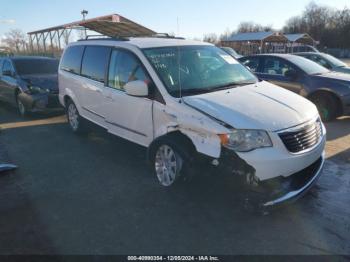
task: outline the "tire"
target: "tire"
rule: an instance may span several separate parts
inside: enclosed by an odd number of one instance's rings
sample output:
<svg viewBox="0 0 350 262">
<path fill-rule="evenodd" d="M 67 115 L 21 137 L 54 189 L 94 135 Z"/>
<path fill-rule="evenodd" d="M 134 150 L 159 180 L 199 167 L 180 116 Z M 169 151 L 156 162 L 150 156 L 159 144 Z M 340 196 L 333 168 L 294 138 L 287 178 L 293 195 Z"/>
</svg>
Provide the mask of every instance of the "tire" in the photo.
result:
<svg viewBox="0 0 350 262">
<path fill-rule="evenodd" d="M 337 100 L 331 94 L 321 93 L 323 94 L 318 94 L 312 97 L 311 96 L 311 101 L 316 105 L 318 110 L 321 117 L 324 122 L 329 122 L 334 120 L 337 118 L 338 108 Z"/>
<path fill-rule="evenodd" d="M 16 97 L 16 101 L 17 107 L 18 112 L 21 117 L 24 117 L 28 115 L 28 112 L 25 106 L 22 101 L 21 101 L 19 96 L 20 94 L 19 92 Z"/>
<path fill-rule="evenodd" d="M 86 129 L 84 120 L 80 115 L 78 111 L 76 106 L 73 101 L 69 99 L 67 102 L 66 107 L 66 114 L 69 125 L 74 134 L 82 134 L 86 132 Z"/>
<path fill-rule="evenodd" d="M 154 145 L 150 157 L 150 163 L 152 167 L 154 173 L 160 184 L 165 187 L 170 187 L 175 185 L 181 180 L 187 176 L 188 168 L 190 165 L 191 159 L 185 149 L 176 144 L 169 139 L 163 138 Z"/>
</svg>

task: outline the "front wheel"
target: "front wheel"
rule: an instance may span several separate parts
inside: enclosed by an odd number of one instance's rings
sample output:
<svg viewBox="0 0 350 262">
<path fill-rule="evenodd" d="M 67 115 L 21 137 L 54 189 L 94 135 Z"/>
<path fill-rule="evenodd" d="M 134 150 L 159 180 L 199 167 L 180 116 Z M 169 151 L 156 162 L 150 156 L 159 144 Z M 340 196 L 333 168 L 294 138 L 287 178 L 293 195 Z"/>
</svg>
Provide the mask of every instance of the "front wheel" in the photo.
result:
<svg viewBox="0 0 350 262">
<path fill-rule="evenodd" d="M 154 149 L 152 154 L 151 163 L 153 167 L 154 172 L 160 184 L 165 187 L 169 187 L 174 185 L 184 174 L 186 165 L 188 162 L 188 158 L 182 150 L 178 149 L 176 145 L 170 142 L 165 141 L 161 141 Z"/>
<path fill-rule="evenodd" d="M 20 115 L 20 116 L 24 117 L 28 115 L 28 112 L 25 106 L 21 100 L 19 96 L 19 93 L 16 98 L 18 112 Z"/>
<path fill-rule="evenodd" d="M 323 94 L 319 94 L 312 97 L 311 100 L 317 107 L 318 110 L 321 117 L 324 122 L 329 122 L 335 120 L 337 117 L 337 109 L 338 107 L 336 99 L 331 95 Z"/>
</svg>

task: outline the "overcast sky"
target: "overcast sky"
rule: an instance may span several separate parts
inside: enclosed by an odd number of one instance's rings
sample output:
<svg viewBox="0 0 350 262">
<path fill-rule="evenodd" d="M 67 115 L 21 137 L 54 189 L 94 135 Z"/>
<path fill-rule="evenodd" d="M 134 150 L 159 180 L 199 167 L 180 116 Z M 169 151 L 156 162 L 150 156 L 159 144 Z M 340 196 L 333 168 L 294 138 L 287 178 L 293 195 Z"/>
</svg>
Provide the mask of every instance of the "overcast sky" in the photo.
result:
<svg viewBox="0 0 350 262">
<path fill-rule="evenodd" d="M 279 0 L 250 0 L 246 1 L 228 0 L 111 0 L 0 0 L 0 36 L 13 28 L 19 28 L 26 32 L 75 21 L 81 19 L 80 10 L 85 9 L 89 11 L 88 18 L 109 14 L 117 13 L 146 26 L 158 32 L 172 32 L 177 34 L 178 30 L 177 23 L 177 17 L 179 21 L 179 32 L 181 36 L 192 38 L 202 38 L 205 33 L 214 33 L 221 34 L 227 29 L 234 30 L 241 21 L 252 21 L 266 25 L 271 25 L 277 29 L 282 28 L 286 20 L 292 16 L 299 15 L 310 1 L 304 0 L 283 1 Z M 350 0 L 315 0 L 314 2 L 327 5 L 336 8 L 350 7 Z"/>
</svg>

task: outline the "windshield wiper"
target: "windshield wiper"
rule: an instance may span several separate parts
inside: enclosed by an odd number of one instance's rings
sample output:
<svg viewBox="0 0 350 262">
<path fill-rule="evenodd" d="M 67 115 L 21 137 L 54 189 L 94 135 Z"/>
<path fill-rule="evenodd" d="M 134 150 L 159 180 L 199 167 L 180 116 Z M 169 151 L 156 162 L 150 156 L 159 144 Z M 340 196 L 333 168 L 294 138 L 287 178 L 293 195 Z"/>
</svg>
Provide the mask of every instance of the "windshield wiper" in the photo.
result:
<svg viewBox="0 0 350 262">
<path fill-rule="evenodd" d="M 254 84 L 257 82 L 234 82 L 236 83 L 232 83 L 216 87 L 212 88 L 211 89 L 211 90 L 216 91 L 224 90 L 234 88 L 241 86 L 250 85 L 250 84 Z"/>
<path fill-rule="evenodd" d="M 181 92 L 182 94 L 198 94 L 207 93 L 211 91 L 211 89 L 207 88 L 193 88 L 191 89 L 182 89 Z M 179 92 L 180 94 L 180 91 L 178 91 Z"/>
<path fill-rule="evenodd" d="M 235 88 L 241 86 L 252 84 L 254 84 L 257 82 L 238 82 L 236 83 L 232 83 L 214 87 L 202 88 L 198 88 L 182 89 L 180 92 L 180 90 L 171 92 L 171 94 L 180 94 L 181 91 L 182 96 L 183 95 L 191 95 L 198 94 L 209 93 L 224 90 Z"/>
</svg>

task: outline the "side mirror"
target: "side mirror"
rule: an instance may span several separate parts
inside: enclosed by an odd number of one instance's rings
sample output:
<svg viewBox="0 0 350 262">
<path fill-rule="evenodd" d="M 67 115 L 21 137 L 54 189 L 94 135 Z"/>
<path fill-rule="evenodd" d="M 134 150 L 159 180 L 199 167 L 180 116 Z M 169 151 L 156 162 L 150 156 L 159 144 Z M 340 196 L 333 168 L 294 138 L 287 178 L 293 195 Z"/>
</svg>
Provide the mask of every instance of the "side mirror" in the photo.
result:
<svg viewBox="0 0 350 262">
<path fill-rule="evenodd" d="M 293 80 L 297 78 L 298 74 L 297 73 L 295 70 L 289 70 L 285 72 L 285 77 L 286 77 Z"/>
<path fill-rule="evenodd" d="M 138 80 L 136 81 L 128 82 L 124 87 L 125 90 L 128 95 L 138 97 L 147 97 L 149 94 L 149 89 L 147 84 L 143 81 Z"/>
<path fill-rule="evenodd" d="M 3 74 L 2 72 L 3 76 L 10 76 L 10 77 L 14 76 L 13 72 L 10 70 L 5 70 L 4 72 L 3 70 Z"/>
</svg>

